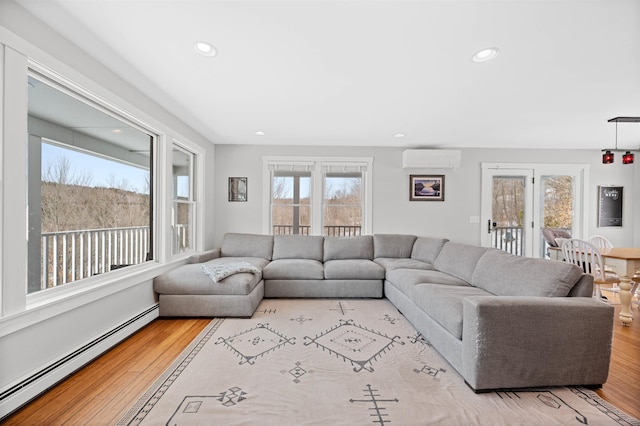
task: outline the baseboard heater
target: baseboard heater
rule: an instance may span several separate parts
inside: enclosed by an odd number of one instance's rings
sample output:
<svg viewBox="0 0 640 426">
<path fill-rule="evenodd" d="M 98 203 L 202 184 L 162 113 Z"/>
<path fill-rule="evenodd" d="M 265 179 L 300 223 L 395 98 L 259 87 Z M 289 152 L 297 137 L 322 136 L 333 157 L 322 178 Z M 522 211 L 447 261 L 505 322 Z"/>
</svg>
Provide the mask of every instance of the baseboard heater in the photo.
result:
<svg viewBox="0 0 640 426">
<path fill-rule="evenodd" d="M 58 360 L 6 390 L 0 393 L 0 405 L 8 399 L 24 389 L 50 374 L 62 368 L 125 329 L 129 327 L 141 319 L 158 310 L 159 308 L 157 304 L 151 307 L 125 322 L 101 335 L 95 339 Z M 85 362 L 78 368 L 76 368 L 56 382 L 53 386 L 63 380 L 96 358 L 96 356 Z M 31 400 L 50 389 L 51 385 L 36 394 Z M 101 353 L 103 353 L 114 345 L 110 345 L 104 349 Z M 4 416 L 0 411 L 0 422 Z"/>
</svg>

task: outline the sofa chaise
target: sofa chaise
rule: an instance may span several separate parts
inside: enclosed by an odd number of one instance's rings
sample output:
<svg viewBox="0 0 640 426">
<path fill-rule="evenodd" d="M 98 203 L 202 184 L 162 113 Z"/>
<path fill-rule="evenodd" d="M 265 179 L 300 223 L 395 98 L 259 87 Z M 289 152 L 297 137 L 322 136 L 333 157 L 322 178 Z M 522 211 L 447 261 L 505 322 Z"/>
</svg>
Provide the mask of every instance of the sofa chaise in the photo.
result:
<svg viewBox="0 0 640 426">
<path fill-rule="evenodd" d="M 251 316 L 263 297 L 328 297 L 387 298 L 463 377 L 470 387 L 476 391 L 533 387 L 577 385 L 599 387 L 605 382 L 608 375 L 613 329 L 613 307 L 592 298 L 593 278 L 574 265 L 557 261 L 514 256 L 495 249 L 457 243 L 439 238 L 384 234 L 357 237 L 281 236 L 230 233 L 225 235 L 221 247 L 194 257 L 187 263 L 159 276 L 154 281 L 154 290 L 159 294 L 160 316 Z M 232 269 L 239 265 L 246 267 L 228 276 L 228 270 L 217 279 L 206 272 L 207 268 Z"/>
</svg>

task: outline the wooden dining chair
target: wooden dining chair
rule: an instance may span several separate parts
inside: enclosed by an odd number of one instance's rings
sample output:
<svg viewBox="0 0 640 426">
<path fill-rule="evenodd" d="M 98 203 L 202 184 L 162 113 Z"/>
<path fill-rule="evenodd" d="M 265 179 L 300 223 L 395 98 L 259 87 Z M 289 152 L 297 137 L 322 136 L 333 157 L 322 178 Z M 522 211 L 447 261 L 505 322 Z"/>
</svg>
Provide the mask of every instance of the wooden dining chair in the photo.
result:
<svg viewBox="0 0 640 426">
<path fill-rule="evenodd" d="M 612 242 L 604 236 L 600 235 L 595 235 L 588 237 L 587 242 L 593 245 L 600 250 L 603 249 L 613 248 L 614 246 Z M 616 273 L 609 266 L 605 265 L 605 269 L 606 273 L 611 274 Z"/>
<path fill-rule="evenodd" d="M 588 237 L 587 242 L 591 244 L 600 250 L 601 249 L 608 248 L 612 248 L 614 247 L 611 241 L 606 238 L 606 237 L 599 235 L 593 235 L 593 236 Z"/>
<path fill-rule="evenodd" d="M 582 268 L 585 273 L 593 275 L 594 279 L 594 294 L 598 299 L 602 298 L 601 285 L 617 285 L 620 281 L 617 275 L 610 275 L 605 273 L 604 264 L 603 259 L 597 247 L 583 240 L 573 238 L 564 242 L 562 246 L 562 251 L 566 262 L 572 263 Z M 606 289 L 615 291 L 618 287 Z"/>
</svg>

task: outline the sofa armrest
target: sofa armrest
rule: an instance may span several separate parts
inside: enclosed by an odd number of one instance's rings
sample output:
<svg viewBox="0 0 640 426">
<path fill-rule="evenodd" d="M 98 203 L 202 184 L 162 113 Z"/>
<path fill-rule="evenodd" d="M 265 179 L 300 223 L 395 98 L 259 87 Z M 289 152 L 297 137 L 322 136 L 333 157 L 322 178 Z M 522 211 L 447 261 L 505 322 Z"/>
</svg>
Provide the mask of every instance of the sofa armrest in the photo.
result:
<svg viewBox="0 0 640 426">
<path fill-rule="evenodd" d="M 217 258 L 221 257 L 221 248 L 215 248 L 217 249 L 210 250 L 191 256 L 188 260 L 189 264 L 197 263 L 201 263 Z"/>
<path fill-rule="evenodd" d="M 463 300 L 462 364 L 464 378 L 474 390 L 543 386 L 588 385 L 601 385 L 607 380 L 613 332 L 614 308 L 606 303 L 592 298 L 566 297 L 473 296 Z"/>
</svg>

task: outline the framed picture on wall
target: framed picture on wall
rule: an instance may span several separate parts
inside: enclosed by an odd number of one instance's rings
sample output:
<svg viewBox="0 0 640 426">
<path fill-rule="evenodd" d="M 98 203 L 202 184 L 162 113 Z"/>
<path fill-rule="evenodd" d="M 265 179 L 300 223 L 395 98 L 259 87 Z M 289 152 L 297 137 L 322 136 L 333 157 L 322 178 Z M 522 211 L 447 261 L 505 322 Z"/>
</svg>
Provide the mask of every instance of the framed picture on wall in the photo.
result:
<svg viewBox="0 0 640 426">
<path fill-rule="evenodd" d="M 410 175 L 410 201 L 444 201 L 445 189 L 445 175 Z"/>
<path fill-rule="evenodd" d="M 599 189 L 598 224 L 599 227 L 621 227 L 623 222 L 623 186 L 600 186 Z"/>
<path fill-rule="evenodd" d="M 246 202 L 248 198 L 247 197 L 247 177 L 229 177 L 228 186 L 228 200 L 231 202 Z"/>
</svg>

